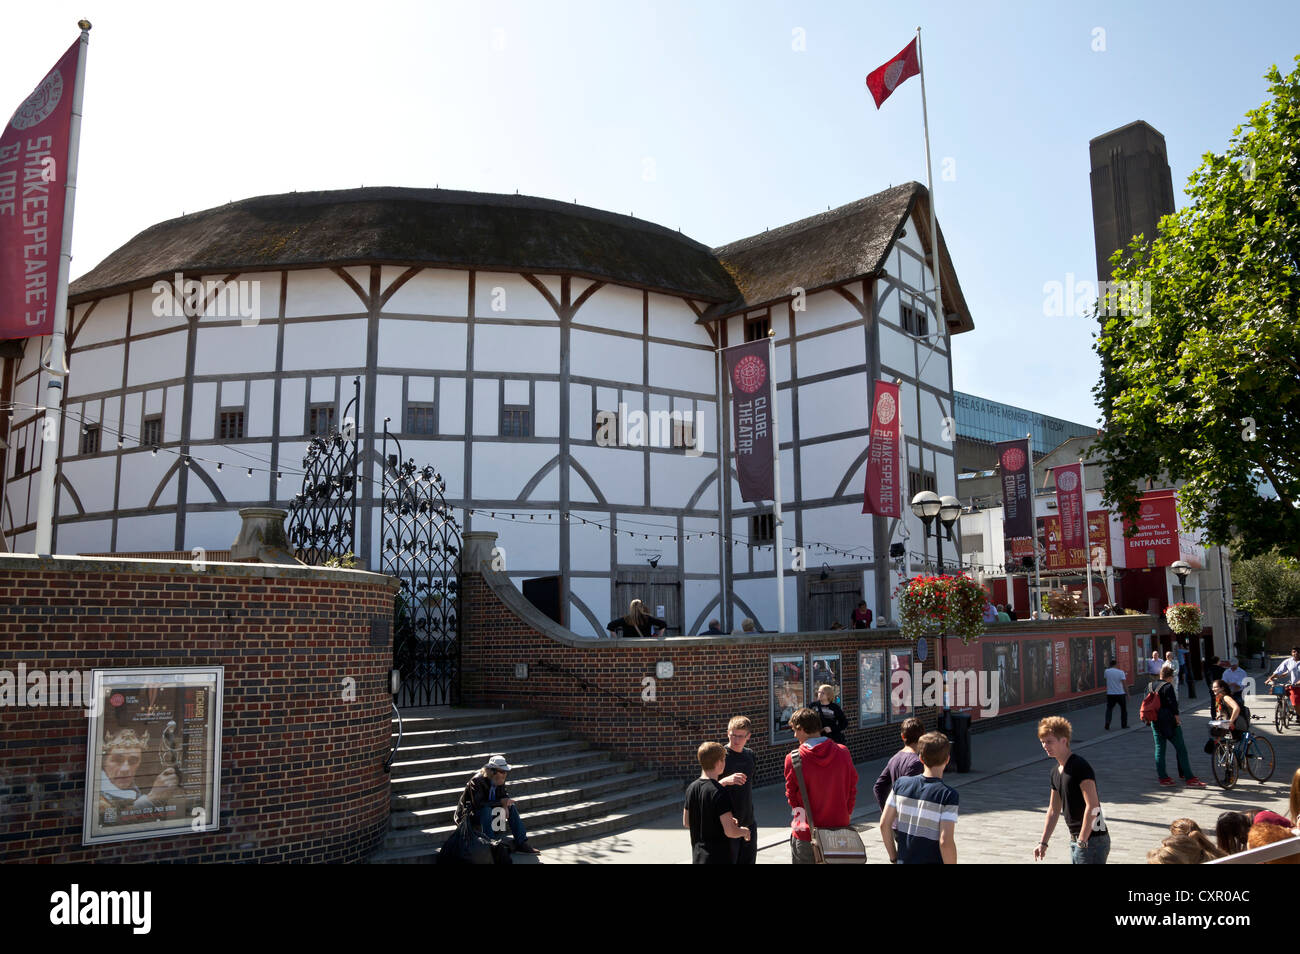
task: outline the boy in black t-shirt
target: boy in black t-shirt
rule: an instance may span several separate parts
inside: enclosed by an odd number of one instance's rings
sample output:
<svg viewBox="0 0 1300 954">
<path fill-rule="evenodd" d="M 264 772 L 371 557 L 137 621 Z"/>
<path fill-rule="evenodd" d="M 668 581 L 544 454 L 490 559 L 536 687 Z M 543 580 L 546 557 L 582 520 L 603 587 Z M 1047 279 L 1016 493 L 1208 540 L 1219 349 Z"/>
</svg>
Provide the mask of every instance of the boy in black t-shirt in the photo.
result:
<svg viewBox="0 0 1300 954">
<path fill-rule="evenodd" d="M 1063 717 L 1049 717 L 1041 720 L 1038 727 L 1038 736 L 1046 754 L 1057 762 L 1050 775 L 1051 795 L 1041 841 L 1034 849 L 1034 860 L 1039 860 L 1044 857 L 1059 816 L 1064 812 L 1071 839 L 1071 864 L 1105 864 L 1110 848 L 1110 840 L 1100 805 L 1095 774 L 1087 761 L 1070 751 L 1072 725 Z"/>
<path fill-rule="evenodd" d="M 727 729 L 728 744 L 725 748 L 725 762 L 719 782 L 727 791 L 730 798 L 733 814 L 738 824 L 750 830 L 750 839 L 730 839 L 733 861 L 738 864 L 756 864 L 757 834 L 753 803 L 753 780 L 756 770 L 756 756 L 745 746 L 752 734 L 752 722 L 745 716 L 736 716 L 729 721 Z"/>
<path fill-rule="evenodd" d="M 715 742 L 707 742 L 700 745 L 697 754 L 703 773 L 687 787 L 683 815 L 683 826 L 690 830 L 692 845 L 692 863 L 697 864 L 733 864 L 730 838 L 750 839 L 750 830 L 736 823 L 727 791 L 717 781 L 725 762 L 725 747 Z"/>
</svg>

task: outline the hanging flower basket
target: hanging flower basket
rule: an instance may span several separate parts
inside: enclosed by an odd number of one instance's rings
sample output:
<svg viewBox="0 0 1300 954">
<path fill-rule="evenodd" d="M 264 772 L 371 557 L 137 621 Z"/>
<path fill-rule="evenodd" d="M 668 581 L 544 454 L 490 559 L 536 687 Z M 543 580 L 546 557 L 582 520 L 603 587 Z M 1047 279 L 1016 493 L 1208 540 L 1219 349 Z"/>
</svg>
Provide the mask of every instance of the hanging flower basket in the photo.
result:
<svg viewBox="0 0 1300 954">
<path fill-rule="evenodd" d="M 983 611 L 990 598 L 988 590 L 965 575 L 949 576 L 915 577 L 900 584 L 893 594 L 899 599 L 900 631 L 904 638 L 915 640 L 921 636 L 943 633 L 959 637 L 965 645 L 984 633 Z"/>
<path fill-rule="evenodd" d="M 1077 594 L 1061 589 L 1048 592 L 1047 601 L 1048 611 L 1055 618 L 1073 618 L 1079 615 L 1082 608 L 1080 599 Z"/>
<path fill-rule="evenodd" d="M 1197 604 L 1185 603 L 1176 603 L 1167 607 L 1165 614 L 1167 623 L 1172 631 L 1179 634 L 1196 634 L 1202 630 L 1202 613 L 1200 608 Z"/>
</svg>

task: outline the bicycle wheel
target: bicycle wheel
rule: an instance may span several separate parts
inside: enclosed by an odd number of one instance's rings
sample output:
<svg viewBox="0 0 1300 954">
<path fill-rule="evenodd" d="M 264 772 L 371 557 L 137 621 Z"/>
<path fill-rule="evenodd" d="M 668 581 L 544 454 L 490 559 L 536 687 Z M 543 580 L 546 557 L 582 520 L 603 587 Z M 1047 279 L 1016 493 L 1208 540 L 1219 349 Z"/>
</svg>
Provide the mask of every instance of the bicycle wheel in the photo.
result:
<svg viewBox="0 0 1300 954">
<path fill-rule="evenodd" d="M 1212 772 L 1217 784 L 1226 790 L 1231 788 L 1235 784 L 1238 775 L 1233 747 L 1229 745 L 1220 744 L 1211 757 L 1212 761 Z"/>
<path fill-rule="evenodd" d="M 1278 697 L 1277 703 L 1275 707 L 1275 727 L 1279 733 L 1284 731 L 1288 721 L 1285 701 L 1283 697 Z"/>
<path fill-rule="evenodd" d="M 1267 738 L 1260 736 L 1252 736 L 1245 749 L 1246 768 L 1253 778 L 1262 783 L 1267 781 L 1273 775 L 1275 768 L 1275 759 L 1273 747 Z"/>
</svg>

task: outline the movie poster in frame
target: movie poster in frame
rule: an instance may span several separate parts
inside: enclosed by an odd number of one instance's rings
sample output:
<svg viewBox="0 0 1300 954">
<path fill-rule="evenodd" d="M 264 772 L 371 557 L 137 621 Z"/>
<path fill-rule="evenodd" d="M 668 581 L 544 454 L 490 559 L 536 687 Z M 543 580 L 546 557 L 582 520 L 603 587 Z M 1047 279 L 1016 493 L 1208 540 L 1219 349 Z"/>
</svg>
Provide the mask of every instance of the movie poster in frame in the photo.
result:
<svg viewBox="0 0 1300 954">
<path fill-rule="evenodd" d="M 835 687 L 835 694 L 832 700 L 842 705 L 842 693 L 843 685 L 841 655 L 837 653 L 833 654 L 825 654 L 813 653 L 811 657 L 811 670 L 810 695 L 809 702 L 815 701 L 817 689 L 820 685 L 827 684 Z"/>
<path fill-rule="evenodd" d="M 858 651 L 859 682 L 859 728 L 885 723 L 886 716 L 885 649 Z"/>
<path fill-rule="evenodd" d="M 800 655 L 774 655 L 769 657 L 771 711 L 771 742 L 776 744 L 792 737 L 789 728 L 789 721 L 794 712 L 805 705 L 807 700 L 807 674 L 805 656 Z"/>
<path fill-rule="evenodd" d="M 87 768 L 83 844 L 97 844 L 215 830 L 219 829 L 220 753 L 224 667 L 99 669 L 92 672 L 92 708 L 88 723 Z"/>
</svg>

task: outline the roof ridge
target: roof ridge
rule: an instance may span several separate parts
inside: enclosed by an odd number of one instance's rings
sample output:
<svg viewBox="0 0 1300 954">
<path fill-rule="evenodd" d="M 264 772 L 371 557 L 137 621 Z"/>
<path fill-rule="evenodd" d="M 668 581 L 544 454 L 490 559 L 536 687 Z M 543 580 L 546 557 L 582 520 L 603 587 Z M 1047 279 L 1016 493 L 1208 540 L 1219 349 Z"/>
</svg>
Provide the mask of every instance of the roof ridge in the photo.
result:
<svg viewBox="0 0 1300 954">
<path fill-rule="evenodd" d="M 742 246 L 752 249 L 772 241 L 782 240 L 800 232 L 820 227 L 832 221 L 861 210 L 868 204 L 883 201 L 883 197 L 893 194 L 899 194 L 906 190 L 908 194 L 916 193 L 917 188 L 924 189 L 921 184 L 913 180 L 857 199 L 835 208 L 759 233 L 748 236 L 714 248 L 712 251 L 716 254 Z"/>
</svg>

